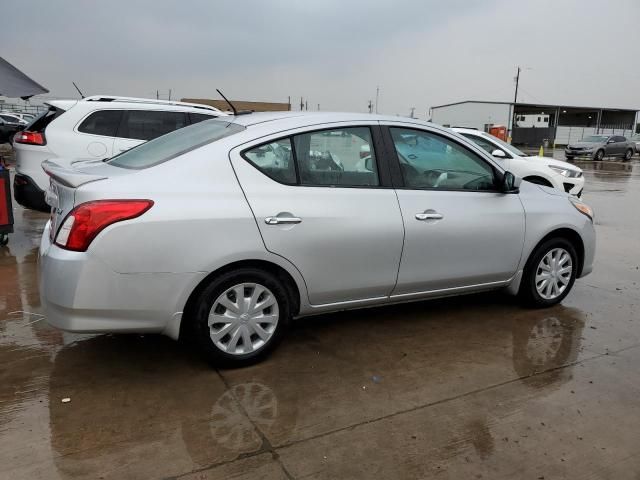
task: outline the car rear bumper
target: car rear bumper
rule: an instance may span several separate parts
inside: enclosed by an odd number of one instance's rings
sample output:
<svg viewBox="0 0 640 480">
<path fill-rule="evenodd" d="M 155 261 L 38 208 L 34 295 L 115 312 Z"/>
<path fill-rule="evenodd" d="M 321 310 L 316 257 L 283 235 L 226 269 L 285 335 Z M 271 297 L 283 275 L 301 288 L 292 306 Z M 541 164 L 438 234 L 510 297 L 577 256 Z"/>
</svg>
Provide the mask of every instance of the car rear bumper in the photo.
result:
<svg viewBox="0 0 640 480">
<path fill-rule="evenodd" d="M 15 174 L 13 187 L 15 200 L 19 204 L 26 208 L 46 212 L 50 211 L 50 207 L 45 203 L 45 192 L 28 176 L 18 173 Z"/>
<path fill-rule="evenodd" d="M 39 265 L 38 271 L 41 302 L 49 324 L 62 330 L 81 333 L 165 333 L 177 339 L 179 328 L 172 327 L 172 321 L 177 318 L 179 323 L 183 306 L 179 304 L 186 285 L 196 283 L 200 274 L 196 273 L 179 274 L 175 273 L 123 274 L 115 272 L 89 252 L 75 252 L 62 249 L 50 242 L 50 224 L 47 223 L 42 236 L 38 259 Z"/>
</svg>

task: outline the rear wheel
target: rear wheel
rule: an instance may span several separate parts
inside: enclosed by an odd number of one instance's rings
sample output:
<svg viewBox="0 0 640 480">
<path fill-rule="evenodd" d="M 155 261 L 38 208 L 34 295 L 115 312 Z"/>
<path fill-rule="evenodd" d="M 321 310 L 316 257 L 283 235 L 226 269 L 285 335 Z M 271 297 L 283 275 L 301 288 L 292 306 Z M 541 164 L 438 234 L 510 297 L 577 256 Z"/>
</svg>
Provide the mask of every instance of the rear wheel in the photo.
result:
<svg viewBox="0 0 640 480">
<path fill-rule="evenodd" d="M 605 153 L 603 149 L 598 149 L 600 150 L 597 150 L 594 156 L 594 160 L 601 161 L 603 160 Z"/>
<path fill-rule="evenodd" d="M 521 298 L 529 305 L 538 308 L 551 306 L 561 302 L 571 290 L 577 275 L 578 259 L 575 248 L 569 241 L 563 238 L 553 238 L 546 241 L 535 250 L 529 259 L 525 267 L 519 293 Z"/>
<path fill-rule="evenodd" d="M 627 149 L 623 158 L 625 162 L 626 161 L 629 161 L 632 157 L 634 153 L 632 149 Z"/>
<path fill-rule="evenodd" d="M 290 303 L 285 286 L 273 275 L 260 269 L 244 268 L 223 275 L 213 280 L 200 294 L 196 301 L 195 316 L 193 320 L 193 335 L 201 350 L 212 363 L 238 366 L 253 363 L 261 359 L 273 349 L 282 338 L 290 322 Z"/>
</svg>

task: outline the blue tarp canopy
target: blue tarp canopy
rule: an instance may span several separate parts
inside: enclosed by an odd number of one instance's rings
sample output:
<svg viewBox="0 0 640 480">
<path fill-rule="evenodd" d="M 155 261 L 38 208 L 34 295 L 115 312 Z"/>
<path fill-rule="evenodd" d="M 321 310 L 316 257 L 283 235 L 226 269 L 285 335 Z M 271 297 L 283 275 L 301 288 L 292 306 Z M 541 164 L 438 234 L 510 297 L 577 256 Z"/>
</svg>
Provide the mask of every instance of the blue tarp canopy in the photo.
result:
<svg viewBox="0 0 640 480">
<path fill-rule="evenodd" d="M 0 56 L 0 95 L 11 98 L 21 98 L 25 100 L 32 96 L 50 92 L 48 90 L 37 83 Z"/>
</svg>

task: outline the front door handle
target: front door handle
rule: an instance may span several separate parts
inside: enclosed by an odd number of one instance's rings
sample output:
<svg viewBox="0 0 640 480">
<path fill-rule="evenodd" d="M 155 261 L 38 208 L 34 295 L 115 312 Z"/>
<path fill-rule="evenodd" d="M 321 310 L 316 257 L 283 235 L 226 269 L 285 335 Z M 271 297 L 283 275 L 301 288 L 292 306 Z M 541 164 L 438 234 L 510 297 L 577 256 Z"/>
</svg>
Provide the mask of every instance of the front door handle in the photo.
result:
<svg viewBox="0 0 640 480">
<path fill-rule="evenodd" d="M 431 220 L 440 220 L 444 218 L 443 215 L 432 210 L 430 211 L 426 211 L 422 213 L 417 213 L 415 216 L 416 219 L 420 221 Z"/>
<path fill-rule="evenodd" d="M 290 224 L 296 224 L 301 223 L 302 219 L 298 217 L 292 216 L 271 216 L 265 218 L 265 223 L 269 225 Z"/>
</svg>

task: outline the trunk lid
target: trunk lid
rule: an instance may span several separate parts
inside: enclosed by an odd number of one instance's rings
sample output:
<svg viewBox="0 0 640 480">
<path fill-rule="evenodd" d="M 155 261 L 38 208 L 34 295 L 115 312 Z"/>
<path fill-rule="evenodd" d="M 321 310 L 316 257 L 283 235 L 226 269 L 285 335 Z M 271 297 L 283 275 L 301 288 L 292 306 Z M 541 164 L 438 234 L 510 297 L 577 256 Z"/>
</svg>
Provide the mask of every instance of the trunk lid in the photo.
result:
<svg viewBox="0 0 640 480">
<path fill-rule="evenodd" d="M 88 161 L 71 159 L 56 158 L 42 162 L 42 168 L 50 178 L 49 188 L 45 193 L 45 201 L 51 208 L 51 240 L 53 241 L 61 224 L 69 213 L 75 206 L 75 198 L 77 189 L 88 183 L 105 180 L 120 175 L 130 173 L 126 170 L 108 165 L 101 160 Z"/>
</svg>

